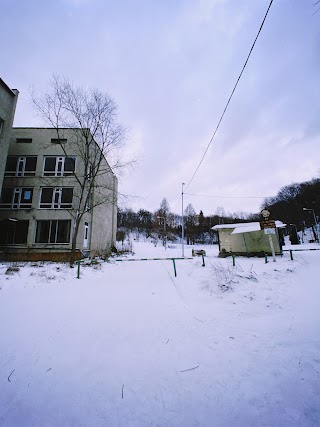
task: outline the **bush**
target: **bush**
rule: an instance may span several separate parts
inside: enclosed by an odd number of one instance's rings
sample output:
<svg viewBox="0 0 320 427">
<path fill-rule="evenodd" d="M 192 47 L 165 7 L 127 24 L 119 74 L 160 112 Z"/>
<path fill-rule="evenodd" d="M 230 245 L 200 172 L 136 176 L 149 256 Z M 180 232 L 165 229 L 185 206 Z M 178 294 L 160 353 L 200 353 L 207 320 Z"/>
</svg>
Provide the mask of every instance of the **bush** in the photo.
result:
<svg viewBox="0 0 320 427">
<path fill-rule="evenodd" d="M 218 261 L 219 262 L 211 262 L 211 266 L 212 278 L 214 282 L 218 287 L 221 291 L 225 292 L 231 290 L 233 290 L 232 285 L 235 276 L 236 268 L 231 265 L 231 264 L 226 266 L 222 265 L 222 263 Z"/>
</svg>

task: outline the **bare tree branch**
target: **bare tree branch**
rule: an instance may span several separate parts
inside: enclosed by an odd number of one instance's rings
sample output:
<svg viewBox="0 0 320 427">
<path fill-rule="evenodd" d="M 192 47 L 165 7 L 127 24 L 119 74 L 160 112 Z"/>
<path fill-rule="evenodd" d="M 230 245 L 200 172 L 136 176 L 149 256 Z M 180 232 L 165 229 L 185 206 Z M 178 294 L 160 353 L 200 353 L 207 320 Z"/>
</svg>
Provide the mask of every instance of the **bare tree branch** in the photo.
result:
<svg viewBox="0 0 320 427">
<path fill-rule="evenodd" d="M 74 262 L 76 243 L 80 223 L 90 204 L 90 209 L 103 204 L 115 204 L 117 199 L 114 188 L 115 177 L 114 172 L 133 164 L 136 160 L 123 161 L 123 150 L 125 143 L 126 129 L 118 123 L 117 114 L 117 106 L 114 99 L 96 89 L 85 89 L 81 87 L 76 87 L 67 79 L 53 75 L 49 83 L 47 92 L 39 96 L 30 95 L 36 111 L 56 130 L 58 141 L 62 141 L 64 129 L 68 129 L 73 135 L 72 149 L 83 166 L 81 174 L 75 169 L 72 175 L 78 184 L 73 199 L 73 207 L 68 211 L 74 220 L 72 238 L 71 263 Z M 60 143 L 61 150 L 65 156 L 70 156 L 69 148 Z"/>
</svg>

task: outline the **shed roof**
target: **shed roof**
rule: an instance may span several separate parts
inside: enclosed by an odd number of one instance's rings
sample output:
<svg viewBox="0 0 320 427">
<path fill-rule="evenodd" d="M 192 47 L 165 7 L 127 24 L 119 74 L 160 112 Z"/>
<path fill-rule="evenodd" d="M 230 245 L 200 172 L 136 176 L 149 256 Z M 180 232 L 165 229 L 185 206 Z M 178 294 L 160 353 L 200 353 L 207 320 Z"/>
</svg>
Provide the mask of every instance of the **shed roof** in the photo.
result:
<svg viewBox="0 0 320 427">
<path fill-rule="evenodd" d="M 260 231 L 261 230 L 260 223 L 258 222 L 250 222 L 246 223 L 226 224 L 215 225 L 217 226 L 212 227 L 213 230 L 230 229 L 234 229 L 234 230 L 231 234 L 247 233 L 248 232 Z M 275 223 L 277 228 L 282 228 L 286 226 L 287 225 L 282 222 L 277 220 Z"/>
</svg>

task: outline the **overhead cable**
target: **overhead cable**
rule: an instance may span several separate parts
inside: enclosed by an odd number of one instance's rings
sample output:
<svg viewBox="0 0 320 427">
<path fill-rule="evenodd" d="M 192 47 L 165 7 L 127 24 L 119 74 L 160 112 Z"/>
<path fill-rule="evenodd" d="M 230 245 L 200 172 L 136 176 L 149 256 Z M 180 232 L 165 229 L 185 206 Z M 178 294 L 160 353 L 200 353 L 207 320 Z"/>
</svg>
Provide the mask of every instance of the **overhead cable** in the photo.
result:
<svg viewBox="0 0 320 427">
<path fill-rule="evenodd" d="M 206 195 L 190 193 L 185 192 L 184 194 L 192 196 L 203 197 L 213 198 L 228 199 L 263 199 L 271 197 L 272 196 L 226 196 L 210 195 Z"/>
<path fill-rule="evenodd" d="M 273 2 L 273 0 L 271 0 L 267 10 L 260 27 L 258 32 L 252 45 L 246 60 L 239 76 L 233 89 L 220 118 L 213 134 L 197 167 L 186 187 L 186 189 L 189 187 L 200 167 L 204 159 L 213 140 L 218 130 L 232 98 L 240 80 L 249 60 L 249 59 L 254 48 L 258 38 L 260 34 L 266 19 L 270 9 Z"/>
</svg>

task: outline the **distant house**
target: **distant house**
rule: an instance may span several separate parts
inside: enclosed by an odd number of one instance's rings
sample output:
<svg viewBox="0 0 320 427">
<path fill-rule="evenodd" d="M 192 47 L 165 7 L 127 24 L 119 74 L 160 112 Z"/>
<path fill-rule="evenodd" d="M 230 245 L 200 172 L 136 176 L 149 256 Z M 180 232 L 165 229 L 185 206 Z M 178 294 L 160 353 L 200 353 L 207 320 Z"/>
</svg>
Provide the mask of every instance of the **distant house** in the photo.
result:
<svg viewBox="0 0 320 427">
<path fill-rule="evenodd" d="M 58 141 L 56 130 L 49 128 L 12 128 L 8 154 L 4 156 L 5 160 L 4 175 L 0 201 L 0 255 L 3 260 L 68 260 L 71 249 L 71 239 L 76 211 L 75 207 L 80 196 L 80 180 L 91 172 L 81 156 L 82 144 L 80 129 L 60 129 L 60 137 Z M 117 179 L 104 156 L 100 166 L 97 185 L 95 184 L 88 198 L 80 203 L 85 203 L 85 212 L 80 224 L 76 246 L 76 257 L 91 256 L 108 252 L 115 243 L 116 238 L 117 204 Z M 94 150 L 101 150 L 96 143 Z"/>
<path fill-rule="evenodd" d="M 249 223 L 223 224 L 212 227 L 212 230 L 218 231 L 219 243 L 219 256 L 227 256 L 232 254 L 236 255 L 255 256 L 262 256 L 265 254 L 271 254 L 270 245 L 268 235 L 264 234 L 264 230 L 261 230 L 259 222 L 253 222 Z M 280 221 L 276 221 L 276 233 L 271 235 L 276 255 L 277 254 L 281 254 L 282 249 L 281 240 L 279 233 L 279 229 L 287 226 Z"/>
</svg>

